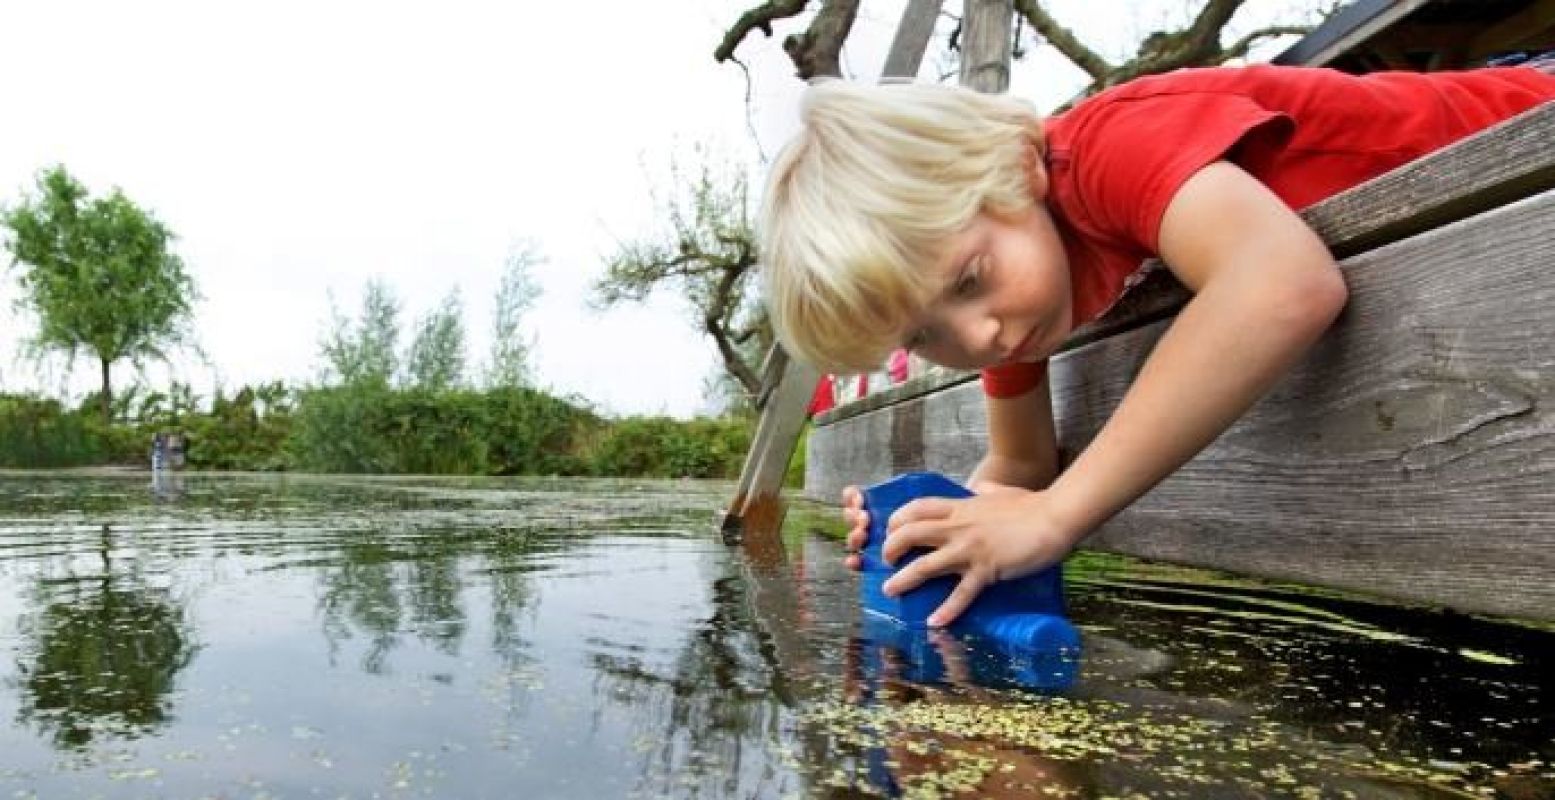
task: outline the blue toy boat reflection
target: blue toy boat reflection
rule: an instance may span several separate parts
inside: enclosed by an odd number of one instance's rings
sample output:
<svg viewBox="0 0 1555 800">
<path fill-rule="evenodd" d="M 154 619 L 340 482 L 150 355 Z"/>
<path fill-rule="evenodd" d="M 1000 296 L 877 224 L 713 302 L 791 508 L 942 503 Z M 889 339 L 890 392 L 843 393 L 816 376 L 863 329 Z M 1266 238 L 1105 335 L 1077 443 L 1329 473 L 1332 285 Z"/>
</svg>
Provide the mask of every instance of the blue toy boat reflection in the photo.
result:
<svg viewBox="0 0 1555 800">
<path fill-rule="evenodd" d="M 988 586 L 948 630 L 966 644 L 972 681 L 985 685 L 1010 683 L 1042 690 L 1064 689 L 1075 680 L 1081 647 L 1080 634 L 1064 616 L 1061 565 L 1055 565 L 1033 575 Z M 973 495 L 968 489 L 936 472 L 906 473 L 863 490 L 864 508 L 870 514 L 869 538 L 862 554 L 860 592 L 864 615 L 865 639 L 893 648 L 906 658 L 902 678 L 921 681 L 938 681 L 946 678 L 944 660 L 932 641 L 926 620 L 954 588 L 958 575 L 941 576 L 897 597 L 887 597 L 880 587 L 896 571 L 927 551 L 914 551 L 903 558 L 895 568 L 885 563 L 881 554 L 888 518 L 901 506 L 920 497 L 962 498 Z"/>
</svg>

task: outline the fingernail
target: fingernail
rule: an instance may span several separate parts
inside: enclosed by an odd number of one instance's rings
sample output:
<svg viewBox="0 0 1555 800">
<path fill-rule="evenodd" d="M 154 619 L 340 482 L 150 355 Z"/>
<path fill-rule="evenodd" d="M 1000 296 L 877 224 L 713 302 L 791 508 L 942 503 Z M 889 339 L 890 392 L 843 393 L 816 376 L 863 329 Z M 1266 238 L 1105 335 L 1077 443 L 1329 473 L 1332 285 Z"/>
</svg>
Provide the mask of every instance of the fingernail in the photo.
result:
<svg viewBox="0 0 1555 800">
<path fill-rule="evenodd" d="M 943 627 L 943 618 L 938 614 L 931 614 L 927 620 L 927 624 L 931 627 Z"/>
</svg>

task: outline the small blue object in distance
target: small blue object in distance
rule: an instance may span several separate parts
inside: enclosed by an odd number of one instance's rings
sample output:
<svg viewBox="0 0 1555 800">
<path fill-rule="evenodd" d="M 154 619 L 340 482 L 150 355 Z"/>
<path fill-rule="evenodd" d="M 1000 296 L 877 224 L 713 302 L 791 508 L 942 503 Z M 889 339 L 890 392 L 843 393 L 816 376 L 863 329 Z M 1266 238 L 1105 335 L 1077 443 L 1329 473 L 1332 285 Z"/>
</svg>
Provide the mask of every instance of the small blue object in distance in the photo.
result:
<svg viewBox="0 0 1555 800">
<path fill-rule="evenodd" d="M 868 541 L 861 554 L 861 602 L 866 613 L 881 615 L 905 626 L 927 628 L 927 617 L 947 599 L 960 577 L 956 575 L 938 576 L 894 598 L 883 592 L 883 584 L 898 570 L 929 551 L 923 548 L 913 549 L 893 567 L 884 561 L 882 553 L 888 519 L 901 507 L 916 498 L 937 497 L 954 499 L 971 497 L 973 493 L 955 481 L 935 472 L 914 472 L 900 475 L 863 490 L 863 509 L 869 513 Z M 1079 652 L 1079 632 L 1064 617 L 1061 565 L 1055 565 L 1028 576 L 986 586 L 974 601 L 950 626 L 951 630 L 995 641 L 1002 649 L 1012 652 Z"/>
</svg>

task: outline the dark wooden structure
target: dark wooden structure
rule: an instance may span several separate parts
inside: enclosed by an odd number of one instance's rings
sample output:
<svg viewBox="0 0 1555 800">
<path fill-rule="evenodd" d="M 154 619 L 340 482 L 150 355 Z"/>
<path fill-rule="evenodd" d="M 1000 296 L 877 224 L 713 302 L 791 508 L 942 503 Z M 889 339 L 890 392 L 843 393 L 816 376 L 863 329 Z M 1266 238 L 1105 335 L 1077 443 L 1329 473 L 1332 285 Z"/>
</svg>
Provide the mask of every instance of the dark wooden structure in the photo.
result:
<svg viewBox="0 0 1555 800">
<path fill-rule="evenodd" d="M 1358 0 L 1341 9 L 1311 33 L 1272 60 L 1278 64 L 1326 66 L 1354 73 L 1388 70 L 1430 71 L 1467 68 L 1482 65 L 1489 59 L 1522 51 L 1555 50 L 1555 0 Z"/>
</svg>

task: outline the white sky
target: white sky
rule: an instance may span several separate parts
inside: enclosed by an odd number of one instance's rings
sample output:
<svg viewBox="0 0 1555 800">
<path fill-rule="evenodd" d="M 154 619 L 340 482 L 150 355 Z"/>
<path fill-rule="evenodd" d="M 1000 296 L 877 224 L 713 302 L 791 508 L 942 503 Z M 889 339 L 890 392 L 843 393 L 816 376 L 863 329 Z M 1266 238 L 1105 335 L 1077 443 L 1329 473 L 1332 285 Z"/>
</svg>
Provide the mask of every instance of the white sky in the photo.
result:
<svg viewBox="0 0 1555 800">
<path fill-rule="evenodd" d="M 97 196 L 116 186 L 171 227 L 203 298 L 196 306 L 195 333 L 210 362 L 180 357 L 172 372 L 207 396 L 212 386 L 315 379 L 330 300 L 354 319 L 365 282 L 376 277 L 393 287 L 402 302 L 402 339 L 409 341 L 415 320 L 457 287 L 464 301 L 471 373 L 486 361 L 493 295 L 506 257 L 521 240 L 533 240 L 550 261 L 535 274 L 546 292 L 524 326 L 535 338 L 538 381 L 555 392 L 582 394 L 607 412 L 690 415 L 705 409 L 704 378 L 716 369 L 715 352 L 674 297 L 595 314 L 583 301 L 616 243 L 656 229 L 648 176 L 665 174 L 670 156 L 702 141 L 760 171 L 751 129 L 769 156 L 789 133 L 799 85 L 780 46 L 781 36 L 803 26 L 791 21 L 772 39 L 749 39 L 737 53 L 752 69 L 755 111 L 748 120 L 740 68 L 710 58 L 723 32 L 753 0 L 542 2 L 272 0 L 261 4 L 52 0 L 0 4 L 0 66 L 7 114 L 0 124 L 0 204 L 16 203 L 41 169 L 61 162 Z M 14 314 L 15 272 L 0 274 L 0 389 L 79 394 L 95 387 L 96 365 L 79 361 L 71 376 L 58 363 L 40 370 L 16 355 L 32 324 Z M 1085 38 L 1116 55 L 1185 2 L 1157 0 L 1143 13 L 1135 3 L 1051 0 L 1046 5 Z M 869 79 L 878 71 L 901 2 L 867 1 L 845 61 L 856 76 Z M 1046 108 L 1071 95 L 1083 81 L 1065 61 L 1038 52 L 1018 68 L 1013 88 Z M 1252 0 L 1245 19 L 1301 5 L 1297 0 Z M 120 388 L 136 379 L 127 365 L 116 368 Z M 146 379 L 160 385 L 168 373 L 157 368 Z"/>
</svg>

